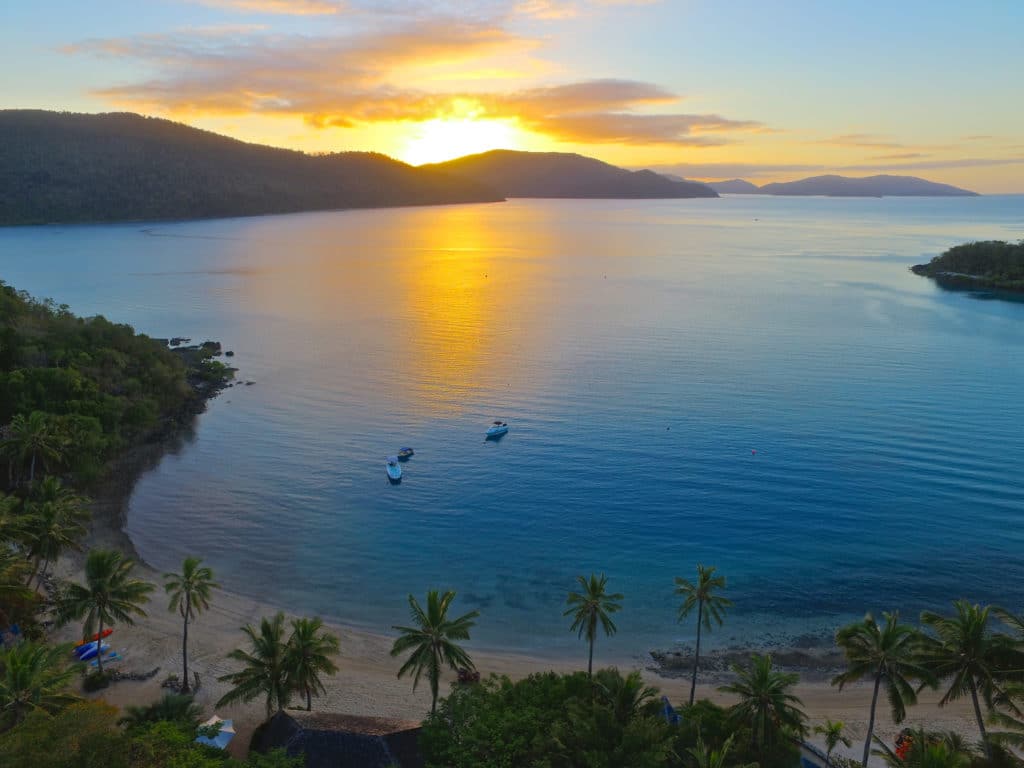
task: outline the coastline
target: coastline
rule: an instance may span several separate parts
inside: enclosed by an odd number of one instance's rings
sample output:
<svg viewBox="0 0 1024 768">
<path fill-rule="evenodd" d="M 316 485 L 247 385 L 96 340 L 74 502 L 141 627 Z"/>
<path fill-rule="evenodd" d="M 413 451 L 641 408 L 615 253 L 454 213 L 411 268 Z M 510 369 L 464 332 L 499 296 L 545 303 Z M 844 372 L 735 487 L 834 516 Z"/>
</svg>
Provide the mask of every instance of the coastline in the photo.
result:
<svg viewBox="0 0 1024 768">
<path fill-rule="evenodd" d="M 94 695 L 120 707 L 151 702 L 163 694 L 160 684 L 169 674 L 181 674 L 181 618 L 168 610 L 161 586 L 163 575 L 141 560 L 124 528 L 134 483 L 146 472 L 156 467 L 166 454 L 183 450 L 194 434 L 196 413 L 156 442 L 140 445 L 114 463 L 108 476 L 93 490 L 93 519 L 85 546 L 115 548 L 136 559 L 138 576 L 158 585 L 144 617 L 132 627 L 118 627 L 111 644 L 124 658 L 119 667 L 122 671 L 143 672 L 158 666 L 160 671 L 148 682 L 120 681 Z M 429 687 L 424 683 L 413 693 L 411 679 L 397 679 L 398 661 L 389 655 L 392 637 L 328 620 L 326 627 L 340 638 L 339 674 L 326 680 L 327 694 L 313 701 L 315 710 L 419 720 L 429 711 Z M 752 653 L 769 651 L 790 670 L 802 673 L 797 690 L 812 725 L 829 718 L 843 720 L 854 739 L 854 747 L 841 753 L 860 758 L 872 688 L 863 682 L 838 690 L 830 685 L 831 667 L 839 659 L 828 651 L 758 647 L 731 647 L 705 656 L 696 696 L 727 705 L 730 699 L 716 688 L 731 677 L 727 665 Z M 286 608 L 224 590 L 216 590 L 210 608 L 189 627 L 190 672 L 198 673 L 202 685 L 195 699 L 210 714 L 227 687 L 215 680 L 234 669 L 226 654 L 244 643 L 240 628 Z M 968 701 L 938 708 L 939 693 L 927 690 L 902 725 L 895 725 L 880 700 L 875 732 L 889 742 L 903 726 L 926 725 L 931 729 L 954 730 L 974 739 L 976 728 Z M 579 659 L 560 659 L 477 647 L 471 642 L 466 645 L 482 675 L 507 675 L 514 679 L 545 671 L 569 672 L 581 669 L 584 656 L 582 642 Z M 653 659 L 608 659 L 597 646 L 597 660 L 600 666 L 616 665 L 625 670 L 639 669 L 647 682 L 676 704 L 686 702 L 691 684 L 683 650 L 664 652 L 672 669 L 657 670 Z M 253 729 L 264 717 L 262 702 L 217 709 L 218 715 L 235 719 L 240 735 L 231 751 L 242 755 Z M 84 555 L 76 554 L 59 564 L 62 577 L 81 578 Z M 69 625 L 55 633 L 59 640 L 77 639 L 77 628 Z M 447 672 L 442 679 L 442 696 L 455 676 Z"/>
</svg>

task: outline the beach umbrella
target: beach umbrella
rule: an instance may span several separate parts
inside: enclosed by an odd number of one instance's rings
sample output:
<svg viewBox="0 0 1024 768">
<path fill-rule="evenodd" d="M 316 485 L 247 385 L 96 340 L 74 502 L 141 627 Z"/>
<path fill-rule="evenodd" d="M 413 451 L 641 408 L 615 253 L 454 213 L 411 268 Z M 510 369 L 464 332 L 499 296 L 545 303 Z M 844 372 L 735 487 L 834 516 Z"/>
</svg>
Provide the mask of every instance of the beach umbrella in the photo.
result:
<svg viewBox="0 0 1024 768">
<path fill-rule="evenodd" d="M 205 736 L 198 736 L 195 740 L 196 742 L 221 749 L 226 749 L 228 745 L 235 735 L 235 731 L 232 720 L 227 720 L 220 718 L 215 714 L 201 725 L 200 728 L 207 728 L 215 725 L 219 725 L 220 729 L 216 736 L 212 738 Z"/>
</svg>

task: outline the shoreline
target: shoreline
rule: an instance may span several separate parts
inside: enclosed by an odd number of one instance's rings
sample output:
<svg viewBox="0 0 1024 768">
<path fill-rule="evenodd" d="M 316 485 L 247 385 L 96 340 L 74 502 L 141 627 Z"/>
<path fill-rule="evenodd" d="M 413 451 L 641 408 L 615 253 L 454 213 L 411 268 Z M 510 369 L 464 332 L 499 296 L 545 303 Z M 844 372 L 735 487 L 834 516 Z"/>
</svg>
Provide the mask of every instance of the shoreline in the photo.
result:
<svg viewBox="0 0 1024 768">
<path fill-rule="evenodd" d="M 169 674 L 181 675 L 181 616 L 168 611 L 160 573 L 140 559 L 129 536 L 123 530 L 135 483 L 144 473 L 156 467 L 166 454 L 183 450 L 195 432 L 198 412 L 157 441 L 140 445 L 114 463 L 108 476 L 93 489 L 93 518 L 84 549 L 98 546 L 118 549 L 137 561 L 137 575 L 157 585 L 144 616 L 132 627 L 118 627 L 110 645 L 124 657 L 117 667 L 126 672 L 146 672 L 158 666 L 160 671 L 149 681 L 119 681 L 89 698 L 101 698 L 119 707 L 150 703 L 166 692 L 160 684 Z M 391 636 L 329 620 L 324 626 L 340 638 L 339 673 L 326 680 L 327 693 L 314 701 L 314 710 L 419 720 L 429 711 L 429 687 L 423 682 L 414 693 L 410 678 L 397 679 L 398 660 L 390 657 Z M 804 704 L 811 726 L 827 718 L 843 720 L 854 740 L 854 747 L 836 752 L 860 758 L 872 688 L 864 682 L 847 686 L 842 692 L 828 684 L 838 658 L 834 652 L 795 648 L 733 646 L 704 655 L 696 695 L 724 705 L 730 700 L 716 688 L 731 677 L 727 664 L 745 659 L 753 652 L 771 652 L 788 669 L 802 674 L 796 692 Z M 227 590 L 216 590 L 209 608 L 190 625 L 189 643 L 190 674 L 198 672 L 201 684 L 195 700 L 210 714 L 227 687 L 215 679 L 235 669 L 226 655 L 244 643 L 241 627 L 286 609 Z M 875 733 L 890 741 L 903 726 L 925 725 L 931 729 L 954 730 L 974 739 L 976 727 L 968 701 L 938 708 L 939 692 L 925 691 L 902 725 L 893 724 L 883 700 L 879 704 Z M 625 671 L 639 670 L 645 681 L 677 705 L 688 700 L 690 685 L 686 648 L 676 647 L 660 652 L 670 668 L 656 669 L 656 658 L 641 657 L 609 659 L 596 647 L 598 667 L 616 665 Z M 578 658 L 555 658 L 507 650 L 480 648 L 470 642 L 466 645 L 483 677 L 494 674 L 518 678 L 545 671 L 568 672 L 583 669 L 583 644 Z M 216 709 L 218 715 L 235 719 L 239 733 L 231 752 L 244 755 L 252 730 L 264 719 L 263 702 Z M 76 553 L 59 563 L 60 576 L 80 578 L 85 555 Z M 77 626 L 71 624 L 54 633 L 59 640 L 77 639 Z M 455 675 L 446 672 L 442 677 L 441 694 L 446 695 Z M 818 744 L 819 737 L 810 736 L 808 741 Z"/>
</svg>

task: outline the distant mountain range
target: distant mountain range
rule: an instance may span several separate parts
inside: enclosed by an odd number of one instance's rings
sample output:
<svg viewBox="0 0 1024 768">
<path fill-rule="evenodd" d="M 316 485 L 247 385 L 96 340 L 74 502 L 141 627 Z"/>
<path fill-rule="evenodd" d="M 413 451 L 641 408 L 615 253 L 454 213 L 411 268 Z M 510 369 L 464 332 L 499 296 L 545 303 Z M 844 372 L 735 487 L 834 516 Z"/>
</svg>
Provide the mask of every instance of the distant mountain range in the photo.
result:
<svg viewBox="0 0 1024 768">
<path fill-rule="evenodd" d="M 671 198 L 719 197 L 714 190 L 702 183 L 675 180 L 648 170 L 631 171 L 576 154 L 562 153 L 541 153 L 504 150 L 495 150 L 466 157 L 422 167 L 489 186 L 505 197 L 650 199 Z"/>
<path fill-rule="evenodd" d="M 80 114 L 30 110 L 0 110 L 0 225 L 75 222 L 209 218 L 320 210 L 501 201 L 508 197 L 645 199 L 717 197 L 719 192 L 784 195 L 876 196 L 893 195 L 953 196 L 977 193 L 913 177 L 887 176 L 852 178 L 831 175 L 760 187 L 740 179 L 705 184 L 643 170 L 631 171 L 576 154 L 497 150 L 417 168 L 376 153 L 351 152 L 317 155 L 247 143 L 170 121 L 127 113 Z"/>
<path fill-rule="evenodd" d="M 766 184 L 760 187 L 742 179 L 736 179 L 707 183 L 710 187 L 720 193 L 762 194 L 784 196 L 831 196 L 854 197 L 913 196 L 978 196 L 975 192 L 911 176 L 880 175 L 858 178 L 835 175 L 823 175 L 791 182 Z"/>
<path fill-rule="evenodd" d="M 248 143 L 165 120 L 124 113 L 78 114 L 28 110 L 1 110 L 0 115 L 0 224 L 206 218 L 333 209 L 498 201 L 504 196 L 473 181 L 407 165 L 380 154 L 352 152 L 315 156 L 304 153 Z"/>
</svg>

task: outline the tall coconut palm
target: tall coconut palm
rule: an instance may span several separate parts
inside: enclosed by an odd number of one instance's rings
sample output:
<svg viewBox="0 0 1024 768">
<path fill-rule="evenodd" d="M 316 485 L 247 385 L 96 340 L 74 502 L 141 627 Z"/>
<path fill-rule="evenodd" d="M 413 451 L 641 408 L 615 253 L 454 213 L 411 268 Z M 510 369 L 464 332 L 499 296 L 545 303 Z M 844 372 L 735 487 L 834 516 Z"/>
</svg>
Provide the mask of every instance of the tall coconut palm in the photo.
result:
<svg viewBox="0 0 1024 768">
<path fill-rule="evenodd" d="M 694 703 L 695 691 L 700 655 L 701 634 L 702 628 L 710 632 L 713 626 L 712 620 L 721 627 L 725 611 L 733 605 L 730 600 L 715 593 L 719 590 L 724 590 L 726 586 L 725 576 L 714 576 L 715 566 L 707 567 L 697 564 L 697 584 L 681 577 L 676 577 L 675 582 L 676 586 L 675 593 L 685 598 L 679 609 L 679 621 L 684 620 L 696 607 L 697 611 L 697 627 L 696 646 L 689 701 L 690 706 Z"/>
<path fill-rule="evenodd" d="M 914 627 L 899 623 L 898 612 L 882 614 L 885 622 L 880 625 L 870 613 L 862 620 L 843 627 L 836 634 L 836 644 L 845 651 L 847 670 L 830 681 L 841 689 L 847 684 L 864 679 L 871 679 L 874 685 L 862 761 L 865 767 L 870 754 L 879 692 L 883 685 L 890 703 L 894 722 L 899 723 L 905 719 L 907 707 L 917 703 L 915 683 L 935 684 L 934 677 L 928 669 L 921 665 L 917 657 L 920 635 Z"/>
<path fill-rule="evenodd" d="M 135 563 L 117 551 L 94 549 L 89 552 L 85 566 L 85 584 L 70 584 L 58 601 L 57 610 L 58 621 L 63 624 L 71 620 L 81 620 L 84 616 L 83 639 L 87 639 L 96 633 L 102 634 L 104 629 L 116 621 L 128 625 L 134 624 L 133 616 L 147 616 L 142 606 L 149 601 L 149 594 L 154 590 L 154 585 L 131 576 Z M 102 653 L 96 655 L 98 672 L 103 675 L 102 657 Z"/>
<path fill-rule="evenodd" d="M 89 520 L 89 513 L 86 507 L 87 500 L 69 488 L 64 487 L 58 478 L 48 476 L 37 485 L 25 505 L 27 514 L 26 521 L 30 538 L 29 555 L 34 559 L 33 574 L 37 576 L 36 590 L 40 587 L 45 579 L 50 564 L 68 549 L 82 550 L 80 541 L 86 533 L 85 523 Z"/>
<path fill-rule="evenodd" d="M 852 746 L 852 741 L 845 735 L 844 730 L 845 724 L 841 721 L 834 721 L 827 719 L 823 724 L 819 724 L 814 727 L 813 732 L 824 737 L 826 748 L 826 767 L 831 768 L 831 756 L 836 747 L 841 743 L 848 748 Z"/>
<path fill-rule="evenodd" d="M 948 682 L 948 687 L 939 702 L 940 706 L 970 694 L 983 747 L 987 757 L 991 760 L 992 754 L 980 705 L 983 700 L 988 709 L 992 709 L 996 697 L 1004 694 L 1004 683 L 1011 680 L 1020 680 L 1024 674 L 1024 659 L 1012 637 L 994 630 L 990 622 L 992 608 L 971 604 L 965 599 L 954 601 L 955 615 L 951 617 L 928 611 L 921 613 L 921 621 L 935 634 L 922 639 L 921 660 L 937 678 Z"/>
<path fill-rule="evenodd" d="M 307 708 L 310 712 L 312 695 L 324 693 L 325 688 L 321 679 L 321 674 L 334 675 L 339 669 L 330 657 L 340 654 L 339 639 L 334 635 L 323 630 L 323 621 L 319 616 L 312 619 L 304 618 L 296 619 L 291 622 L 292 628 L 286 651 L 286 665 L 291 683 L 296 690 L 305 695 Z"/>
<path fill-rule="evenodd" d="M 0 650 L 0 730 L 14 726 L 33 710 L 39 710 L 52 714 L 77 700 L 77 696 L 65 689 L 77 673 L 76 665 L 69 665 L 71 645 L 48 645 L 25 640 L 10 648 Z"/>
<path fill-rule="evenodd" d="M 427 604 L 425 612 L 411 593 L 408 599 L 413 626 L 393 626 L 401 634 L 394 642 L 390 653 L 393 658 L 410 651 L 408 657 L 398 671 L 399 679 L 407 674 L 413 674 L 413 689 L 415 690 L 422 675 L 426 674 L 430 685 L 432 698 L 431 714 L 436 712 L 440 674 L 444 665 L 455 671 L 460 668 L 476 669 L 468 654 L 453 641 L 469 640 L 469 632 L 480 612 L 472 611 L 453 620 L 448 619 L 447 613 L 456 593 L 448 590 L 442 596 L 436 589 L 427 592 Z"/>
<path fill-rule="evenodd" d="M 570 592 L 566 602 L 567 608 L 562 615 L 574 617 L 569 631 L 577 631 L 579 637 L 586 637 L 589 646 L 588 667 L 588 676 L 592 676 L 593 654 L 599 623 L 607 637 L 614 635 L 618 629 L 610 616 L 621 609 L 621 601 L 624 597 L 621 593 L 608 594 L 606 590 L 607 578 L 603 573 L 599 576 L 592 574 L 589 579 L 581 575 L 576 577 L 582 591 Z"/>
<path fill-rule="evenodd" d="M 190 689 L 188 669 L 188 633 L 190 621 L 194 620 L 197 615 L 209 607 L 209 600 L 213 589 L 220 588 L 214 580 L 214 574 L 210 568 L 202 566 L 200 558 L 188 557 L 183 562 L 181 573 L 168 572 L 164 574 L 165 583 L 164 588 L 170 599 L 168 611 L 179 611 L 183 621 L 182 656 L 183 666 L 182 693 L 188 693 Z"/>
<path fill-rule="evenodd" d="M 23 413 L 14 416 L 9 426 L 9 436 L 0 447 L 3 452 L 18 469 L 19 477 L 26 461 L 30 463 L 29 474 L 29 483 L 34 482 L 37 463 L 45 467 L 47 463 L 60 459 L 63 448 L 63 442 L 46 413 L 39 411 L 34 411 L 26 417 Z"/>
<path fill-rule="evenodd" d="M 801 710 L 802 702 L 792 691 L 799 678 L 798 674 L 780 672 L 773 669 L 771 655 L 752 654 L 750 666 L 733 664 L 731 668 L 737 679 L 731 684 L 719 687 L 720 691 L 738 696 L 740 701 L 731 708 L 731 717 L 737 723 L 746 725 L 751 729 L 752 745 L 763 758 L 765 747 L 773 745 L 780 733 L 789 732 L 795 735 L 802 735 L 805 731 L 806 714 Z"/>
<path fill-rule="evenodd" d="M 279 612 L 272 618 L 262 618 L 258 632 L 252 625 L 247 625 L 241 629 L 250 640 L 251 650 L 236 649 L 228 654 L 228 658 L 245 664 L 242 670 L 219 677 L 218 681 L 230 683 L 233 687 L 217 703 L 218 707 L 238 702 L 249 702 L 261 697 L 265 699 L 267 719 L 276 711 L 281 712 L 289 705 L 293 688 L 289 679 L 287 661 L 287 646 L 284 636 L 284 614 Z"/>
</svg>

